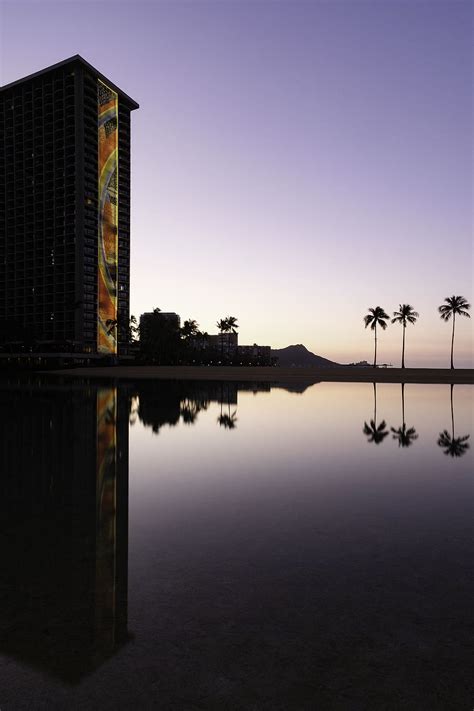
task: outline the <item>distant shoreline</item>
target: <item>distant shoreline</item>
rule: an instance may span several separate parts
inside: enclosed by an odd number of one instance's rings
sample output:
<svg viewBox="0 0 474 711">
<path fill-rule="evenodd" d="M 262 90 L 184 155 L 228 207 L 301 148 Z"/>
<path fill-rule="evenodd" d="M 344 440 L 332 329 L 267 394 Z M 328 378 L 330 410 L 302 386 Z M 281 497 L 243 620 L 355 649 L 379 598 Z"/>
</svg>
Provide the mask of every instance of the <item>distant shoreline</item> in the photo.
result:
<svg viewBox="0 0 474 711">
<path fill-rule="evenodd" d="M 356 382 L 454 384 L 474 384 L 474 369 L 469 369 L 387 368 L 355 367 L 307 368 L 201 366 L 148 366 L 124 366 L 82 367 L 48 371 L 49 375 L 57 375 L 73 377 L 106 378 L 129 380 L 146 379 L 181 380 L 247 381 L 272 382 L 322 382 Z"/>
</svg>

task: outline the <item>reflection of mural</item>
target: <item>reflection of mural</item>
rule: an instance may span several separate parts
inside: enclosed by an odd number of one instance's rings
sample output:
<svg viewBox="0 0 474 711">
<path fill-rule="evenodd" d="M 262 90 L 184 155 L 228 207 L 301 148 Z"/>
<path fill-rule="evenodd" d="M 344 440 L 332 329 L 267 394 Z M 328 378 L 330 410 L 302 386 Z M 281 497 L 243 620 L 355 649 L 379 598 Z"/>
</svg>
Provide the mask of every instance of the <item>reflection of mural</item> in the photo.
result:
<svg viewBox="0 0 474 711">
<path fill-rule="evenodd" d="M 99 206 L 98 272 L 98 352 L 113 354 L 117 352 L 116 332 L 117 310 L 117 268 L 118 246 L 118 95 L 104 84 L 98 80 L 98 164 Z"/>
<path fill-rule="evenodd" d="M 97 390 L 97 518 L 96 599 L 96 639 L 107 645 L 114 644 L 114 639 L 107 639 L 114 631 L 113 617 L 116 605 L 115 598 L 116 510 L 116 425 L 117 416 L 116 390 L 111 388 Z"/>
</svg>

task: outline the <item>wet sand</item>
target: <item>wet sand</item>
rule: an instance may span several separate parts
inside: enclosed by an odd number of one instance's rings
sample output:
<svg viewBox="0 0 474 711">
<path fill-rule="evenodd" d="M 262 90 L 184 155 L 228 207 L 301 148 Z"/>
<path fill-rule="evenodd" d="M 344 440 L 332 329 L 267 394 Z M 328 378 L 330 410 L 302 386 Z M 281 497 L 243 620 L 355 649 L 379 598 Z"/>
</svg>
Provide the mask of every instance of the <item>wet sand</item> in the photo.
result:
<svg viewBox="0 0 474 711">
<path fill-rule="evenodd" d="M 314 382 L 327 381 L 346 382 L 433 383 L 474 384 L 474 369 L 469 369 L 381 368 L 353 368 L 347 367 L 325 368 L 238 367 L 214 366 L 134 366 L 83 367 L 53 371 L 55 374 L 76 377 L 106 378 L 134 380 L 140 379 L 193 380 L 247 381 L 271 382 L 275 381 L 288 383 L 306 381 Z"/>
</svg>

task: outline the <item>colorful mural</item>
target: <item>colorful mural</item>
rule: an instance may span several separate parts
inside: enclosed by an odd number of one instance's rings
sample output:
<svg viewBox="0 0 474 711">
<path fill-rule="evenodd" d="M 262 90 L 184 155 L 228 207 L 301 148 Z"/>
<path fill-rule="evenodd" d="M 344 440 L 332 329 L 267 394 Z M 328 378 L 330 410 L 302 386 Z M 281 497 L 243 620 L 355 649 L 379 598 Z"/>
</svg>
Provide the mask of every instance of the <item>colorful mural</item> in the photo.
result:
<svg viewBox="0 0 474 711">
<path fill-rule="evenodd" d="M 118 94 L 98 80 L 98 166 L 99 210 L 98 223 L 99 227 L 98 252 L 98 317 L 97 342 L 98 352 L 110 354 L 117 354 L 117 272 L 118 250 Z"/>
</svg>

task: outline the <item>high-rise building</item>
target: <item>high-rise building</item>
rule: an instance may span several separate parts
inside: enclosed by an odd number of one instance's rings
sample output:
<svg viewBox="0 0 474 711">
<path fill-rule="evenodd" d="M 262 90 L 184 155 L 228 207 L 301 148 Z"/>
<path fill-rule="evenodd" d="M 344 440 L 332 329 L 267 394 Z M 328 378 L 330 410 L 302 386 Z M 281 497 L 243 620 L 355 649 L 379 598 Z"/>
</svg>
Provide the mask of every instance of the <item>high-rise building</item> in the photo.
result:
<svg viewBox="0 0 474 711">
<path fill-rule="evenodd" d="M 130 113 L 139 105 L 78 55 L 0 88 L 0 343 L 12 350 L 26 347 L 38 351 L 73 351 L 115 355 L 128 339 L 130 238 Z"/>
</svg>

